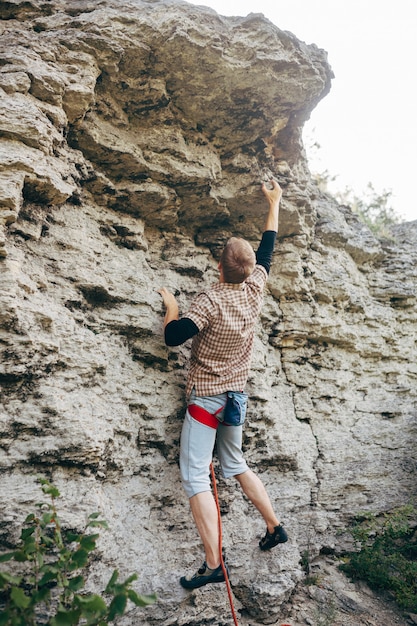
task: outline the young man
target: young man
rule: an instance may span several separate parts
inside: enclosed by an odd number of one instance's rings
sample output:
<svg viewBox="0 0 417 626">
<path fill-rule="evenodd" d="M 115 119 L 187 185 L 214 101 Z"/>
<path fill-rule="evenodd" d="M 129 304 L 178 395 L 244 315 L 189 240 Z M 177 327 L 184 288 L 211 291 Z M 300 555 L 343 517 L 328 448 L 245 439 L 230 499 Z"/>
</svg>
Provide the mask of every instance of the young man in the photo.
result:
<svg viewBox="0 0 417 626">
<path fill-rule="evenodd" d="M 189 498 L 192 513 L 205 550 L 206 561 L 195 574 L 180 578 L 181 585 L 189 589 L 224 580 L 220 554 L 217 509 L 211 490 L 209 469 L 215 443 L 224 478 L 235 477 L 248 497 L 264 518 L 267 528 L 266 533 L 259 543 L 261 550 L 267 550 L 287 540 L 287 534 L 274 513 L 269 497 L 261 481 L 246 464 L 242 452 L 242 425 L 227 425 L 223 423 L 228 392 L 243 391 L 249 372 L 256 322 L 262 305 L 263 291 L 269 273 L 278 227 L 279 205 L 283 191 L 274 179 L 271 191 L 262 183 L 262 191 L 269 205 L 263 236 L 256 255 L 248 242 L 243 239 L 232 237 L 226 244 L 219 263 L 219 282 L 195 298 L 189 311 L 179 319 L 179 309 L 175 298 L 165 287 L 160 290 L 166 310 L 164 323 L 165 341 L 168 346 L 178 346 L 193 337 L 186 391 L 188 402 L 181 438 L 180 467 L 183 486 Z"/>
</svg>

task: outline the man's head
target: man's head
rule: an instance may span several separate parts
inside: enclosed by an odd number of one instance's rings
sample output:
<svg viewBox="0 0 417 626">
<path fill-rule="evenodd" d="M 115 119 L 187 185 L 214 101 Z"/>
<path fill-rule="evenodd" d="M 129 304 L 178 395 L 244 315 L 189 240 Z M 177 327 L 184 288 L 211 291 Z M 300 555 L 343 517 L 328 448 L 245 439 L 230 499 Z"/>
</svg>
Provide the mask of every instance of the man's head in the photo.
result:
<svg viewBox="0 0 417 626">
<path fill-rule="evenodd" d="M 243 282 L 253 271 L 256 263 L 256 259 L 254 251 L 251 245 L 245 240 L 241 238 L 231 237 L 227 242 L 221 256 L 219 265 L 222 271 L 224 282 L 236 284 Z"/>
</svg>

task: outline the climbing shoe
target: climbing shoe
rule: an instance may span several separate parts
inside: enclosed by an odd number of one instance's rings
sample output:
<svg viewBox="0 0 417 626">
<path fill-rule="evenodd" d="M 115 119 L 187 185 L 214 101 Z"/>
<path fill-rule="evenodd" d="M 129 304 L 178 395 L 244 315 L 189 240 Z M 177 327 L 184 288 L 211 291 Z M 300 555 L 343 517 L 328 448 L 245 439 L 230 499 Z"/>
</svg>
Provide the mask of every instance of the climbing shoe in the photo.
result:
<svg viewBox="0 0 417 626">
<path fill-rule="evenodd" d="M 289 539 L 286 532 L 282 525 L 277 525 L 274 529 L 273 533 L 269 533 L 267 529 L 265 536 L 260 540 L 259 545 L 260 549 L 264 551 L 268 550 L 280 543 L 284 543 Z"/>
<path fill-rule="evenodd" d="M 179 583 L 186 589 L 195 589 L 210 583 L 219 583 L 225 581 L 223 570 L 221 565 L 214 569 L 210 569 L 205 562 L 204 562 L 197 572 L 191 576 L 182 576 Z M 227 565 L 226 570 L 228 574 Z"/>
</svg>

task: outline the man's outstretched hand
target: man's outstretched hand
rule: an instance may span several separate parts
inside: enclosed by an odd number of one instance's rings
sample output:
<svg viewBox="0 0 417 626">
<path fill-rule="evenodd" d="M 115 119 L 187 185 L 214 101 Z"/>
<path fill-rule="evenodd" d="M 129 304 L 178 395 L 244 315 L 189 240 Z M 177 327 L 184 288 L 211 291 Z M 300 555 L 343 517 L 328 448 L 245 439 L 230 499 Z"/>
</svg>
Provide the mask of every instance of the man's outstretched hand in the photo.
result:
<svg viewBox="0 0 417 626">
<path fill-rule="evenodd" d="M 273 179 L 271 181 L 273 188 L 272 190 L 267 189 L 265 182 L 262 183 L 262 191 L 270 205 L 276 204 L 280 202 L 282 194 L 282 190 L 277 181 Z"/>
</svg>

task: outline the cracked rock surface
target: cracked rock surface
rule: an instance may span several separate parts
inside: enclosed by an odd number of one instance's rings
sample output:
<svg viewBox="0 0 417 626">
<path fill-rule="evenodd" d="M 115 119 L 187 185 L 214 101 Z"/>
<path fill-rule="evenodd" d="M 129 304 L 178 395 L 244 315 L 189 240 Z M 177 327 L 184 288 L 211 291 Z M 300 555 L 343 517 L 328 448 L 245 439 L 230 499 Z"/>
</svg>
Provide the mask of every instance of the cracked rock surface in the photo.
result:
<svg viewBox="0 0 417 626">
<path fill-rule="evenodd" d="M 5 546 L 14 544 L 22 520 L 40 498 L 35 475 L 42 474 L 53 480 L 63 495 L 61 516 L 67 527 L 81 528 L 88 514 L 99 509 L 111 527 L 99 538 L 100 558 L 91 568 L 90 584 L 100 590 L 115 567 L 124 575 L 139 571 L 138 592 L 157 592 L 159 601 L 149 608 L 132 610 L 122 624 L 189 626 L 231 624 L 227 596 L 219 585 L 188 594 L 178 584 L 179 576 L 199 566 L 203 555 L 179 479 L 178 446 L 185 404 L 184 383 L 189 345 L 168 349 L 162 340 L 163 308 L 157 289 L 164 285 L 177 294 L 183 312 L 200 289 L 216 281 L 218 254 L 230 234 L 241 236 L 258 245 L 266 210 L 259 182 L 274 175 L 284 189 L 277 246 L 256 338 L 252 369 L 247 389 L 251 400 L 243 438 L 248 463 L 262 478 L 291 539 L 268 554 L 260 553 L 257 540 L 264 532 L 264 523 L 233 482 L 219 478 L 224 540 L 240 624 L 281 624 L 284 612 L 292 616 L 292 625 L 313 623 L 315 608 L 326 601 L 312 590 L 303 610 L 288 611 L 288 602 L 297 597 L 304 574 L 300 562 L 303 551 L 341 554 L 352 545 L 345 527 L 361 511 L 383 512 L 416 498 L 417 353 L 416 348 L 417 222 L 395 226 L 390 240 L 378 241 L 352 213 L 318 190 L 310 177 L 301 140 L 303 123 L 330 88 L 332 73 L 325 52 L 274 26 L 260 14 L 225 19 L 209 9 L 173 0 L 23 1 L 1 2 L 0 97 L 0 381 L 1 385 L 0 444 L 0 539 Z M 368 605 L 335 575 L 329 586 L 341 603 L 349 597 L 359 606 L 351 624 L 370 624 Z"/>
</svg>

